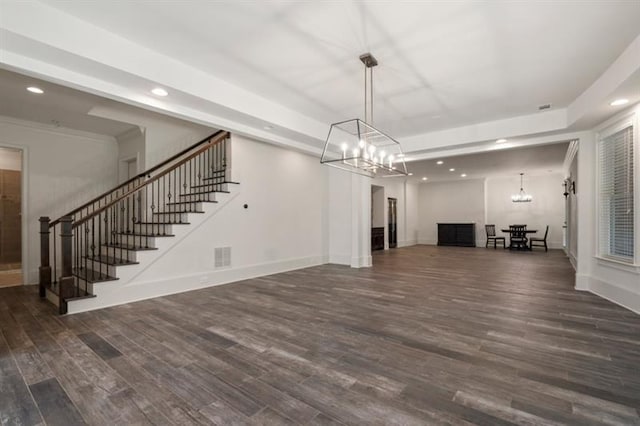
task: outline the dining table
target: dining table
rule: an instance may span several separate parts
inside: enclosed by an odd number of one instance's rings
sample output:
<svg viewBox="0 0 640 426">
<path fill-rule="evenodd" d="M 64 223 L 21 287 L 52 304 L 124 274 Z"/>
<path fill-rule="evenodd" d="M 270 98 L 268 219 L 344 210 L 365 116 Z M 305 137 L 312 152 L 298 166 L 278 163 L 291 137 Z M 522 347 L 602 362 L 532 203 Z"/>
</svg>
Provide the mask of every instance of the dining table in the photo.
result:
<svg viewBox="0 0 640 426">
<path fill-rule="evenodd" d="M 525 234 L 534 234 L 538 232 L 538 230 L 532 229 L 527 229 L 523 230 L 517 231 Z M 511 230 L 509 229 L 501 229 L 502 232 L 511 234 Z M 525 248 L 530 251 L 533 249 L 529 246 L 529 247 Z M 510 246 L 506 248 L 511 248 Z"/>
</svg>

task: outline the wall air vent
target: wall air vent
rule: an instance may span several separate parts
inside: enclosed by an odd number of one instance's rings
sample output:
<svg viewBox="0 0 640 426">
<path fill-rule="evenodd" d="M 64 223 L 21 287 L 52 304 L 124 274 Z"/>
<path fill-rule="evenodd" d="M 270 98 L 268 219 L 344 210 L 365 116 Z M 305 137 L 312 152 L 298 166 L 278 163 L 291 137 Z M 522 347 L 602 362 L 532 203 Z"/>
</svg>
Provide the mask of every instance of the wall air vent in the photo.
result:
<svg viewBox="0 0 640 426">
<path fill-rule="evenodd" d="M 538 108 L 540 111 L 550 109 L 552 105 L 550 104 L 543 104 L 545 105 L 540 105 Z"/>
<path fill-rule="evenodd" d="M 217 270 L 217 268 L 223 268 L 231 266 L 231 247 L 220 247 L 214 249 L 214 266 Z"/>
</svg>

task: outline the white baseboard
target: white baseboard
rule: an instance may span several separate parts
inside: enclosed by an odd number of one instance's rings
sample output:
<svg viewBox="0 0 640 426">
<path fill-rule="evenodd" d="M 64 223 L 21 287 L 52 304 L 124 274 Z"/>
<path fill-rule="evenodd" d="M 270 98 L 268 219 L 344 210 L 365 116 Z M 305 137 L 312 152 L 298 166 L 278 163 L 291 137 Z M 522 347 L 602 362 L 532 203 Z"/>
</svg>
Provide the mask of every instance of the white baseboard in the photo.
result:
<svg viewBox="0 0 640 426">
<path fill-rule="evenodd" d="M 599 279 L 592 277 L 591 276 L 589 284 L 589 289 L 592 293 L 630 310 L 640 315 L 640 294 L 614 285 Z"/>
<path fill-rule="evenodd" d="M 398 243 L 398 247 L 404 247 L 413 246 L 417 244 L 418 243 L 417 240 L 406 240 L 404 241 L 399 241 Z"/>
<path fill-rule="evenodd" d="M 265 263 L 223 270 L 205 271 L 194 274 L 179 276 L 158 280 L 138 282 L 134 281 L 120 285 L 116 282 L 108 282 L 93 290 L 98 294 L 96 298 L 69 301 L 68 312 L 70 314 L 94 310 L 178 293 L 231 283 L 238 281 L 315 266 L 327 263 L 328 258 L 324 256 L 312 256 Z"/>
<path fill-rule="evenodd" d="M 576 273 L 575 276 L 575 289 L 581 291 L 589 291 L 590 289 L 590 276 Z"/>
<path fill-rule="evenodd" d="M 423 245 L 437 245 L 437 240 L 425 239 L 418 239 L 418 244 Z"/>
<path fill-rule="evenodd" d="M 330 254 L 328 263 L 334 264 L 345 265 L 350 266 L 351 260 L 351 255 L 349 254 Z"/>
<path fill-rule="evenodd" d="M 353 268 L 358 268 L 371 267 L 372 265 L 372 258 L 371 254 L 366 256 L 358 257 L 352 257 L 351 259 L 350 266 Z"/>
</svg>

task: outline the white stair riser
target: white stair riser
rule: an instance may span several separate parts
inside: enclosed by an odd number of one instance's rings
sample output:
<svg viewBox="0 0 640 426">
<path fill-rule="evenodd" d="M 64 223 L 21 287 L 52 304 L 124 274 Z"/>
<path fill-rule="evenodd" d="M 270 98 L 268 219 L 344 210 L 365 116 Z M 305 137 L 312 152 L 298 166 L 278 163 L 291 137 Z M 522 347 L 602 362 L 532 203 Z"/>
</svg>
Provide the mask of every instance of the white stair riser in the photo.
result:
<svg viewBox="0 0 640 426">
<path fill-rule="evenodd" d="M 100 254 L 115 257 L 127 259 L 133 261 L 138 261 L 138 252 L 130 250 L 125 250 L 121 249 L 112 247 L 102 246 L 100 250 Z"/>
<path fill-rule="evenodd" d="M 169 214 L 159 214 L 153 215 L 153 220 L 160 221 L 180 221 L 183 223 L 187 223 L 189 222 L 187 213 L 173 213 Z"/>
<path fill-rule="evenodd" d="M 134 227 L 134 233 L 153 234 L 172 234 L 172 226 L 164 224 L 136 224 Z M 161 221 L 166 219 L 160 218 L 156 218 L 153 220 Z"/>
<path fill-rule="evenodd" d="M 129 245 L 156 247 L 155 242 L 155 237 L 147 237 L 136 235 L 121 234 L 117 236 L 118 241 L 122 244 Z"/>
<path fill-rule="evenodd" d="M 198 202 L 193 203 L 185 204 L 172 205 L 168 205 L 163 208 L 163 212 L 173 212 L 185 210 L 194 211 L 202 211 L 202 204 L 204 203 Z M 157 215 L 162 217 L 165 215 Z M 164 217 L 169 216 L 168 214 Z"/>
<path fill-rule="evenodd" d="M 100 272 L 103 274 L 106 274 L 110 276 L 116 276 L 116 267 L 112 265 L 91 260 L 90 258 L 86 259 L 80 259 L 80 264 L 74 266 L 88 269 Z"/>
<path fill-rule="evenodd" d="M 179 197 L 179 201 L 183 202 L 192 201 L 198 202 L 199 201 L 215 201 L 215 193 L 206 193 L 202 194 L 186 195 Z M 193 192 L 198 192 L 205 191 L 205 189 L 201 189 Z"/>
</svg>

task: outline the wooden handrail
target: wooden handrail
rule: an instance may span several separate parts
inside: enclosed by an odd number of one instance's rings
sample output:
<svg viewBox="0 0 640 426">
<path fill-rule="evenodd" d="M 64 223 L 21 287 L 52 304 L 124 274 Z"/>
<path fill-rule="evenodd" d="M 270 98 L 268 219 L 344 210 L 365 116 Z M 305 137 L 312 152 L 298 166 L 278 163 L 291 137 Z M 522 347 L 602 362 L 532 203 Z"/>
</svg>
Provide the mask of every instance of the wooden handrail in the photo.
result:
<svg viewBox="0 0 640 426">
<path fill-rule="evenodd" d="M 121 184 L 110 190 L 100 195 L 88 202 L 55 220 L 49 223 L 49 228 L 53 227 L 59 223 L 64 216 L 72 216 L 112 193 L 128 185 L 137 179 L 142 178 L 177 159 L 197 147 L 211 140 L 224 133 L 227 134 L 229 133 L 223 130 L 219 130 L 205 138 L 167 159 L 159 164 L 143 172 Z M 143 186 L 139 186 L 134 189 L 136 189 Z"/>
<path fill-rule="evenodd" d="M 170 168 L 166 170 L 146 181 L 141 185 L 129 190 L 115 199 L 111 201 L 97 210 L 77 221 L 74 221 L 73 226 L 74 229 L 79 226 L 108 209 L 122 200 L 146 187 L 187 162 L 201 153 L 209 149 L 214 145 L 228 138 L 230 134 L 226 131 L 218 131 L 207 140 L 210 144 L 200 148 L 181 160 Z"/>
</svg>

